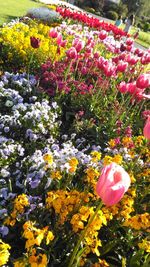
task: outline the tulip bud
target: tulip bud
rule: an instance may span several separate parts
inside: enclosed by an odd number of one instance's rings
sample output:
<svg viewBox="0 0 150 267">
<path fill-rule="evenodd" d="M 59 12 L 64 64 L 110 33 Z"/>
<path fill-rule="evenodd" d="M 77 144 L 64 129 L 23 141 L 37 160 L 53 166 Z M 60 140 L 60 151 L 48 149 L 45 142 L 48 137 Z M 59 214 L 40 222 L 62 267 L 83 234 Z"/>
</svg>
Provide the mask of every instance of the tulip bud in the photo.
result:
<svg viewBox="0 0 150 267">
<path fill-rule="evenodd" d="M 40 39 L 35 37 L 30 37 L 30 42 L 32 47 L 35 48 L 35 49 L 40 47 L 40 43 L 41 43 Z"/>
<path fill-rule="evenodd" d="M 119 165 L 115 163 L 111 163 L 111 164 L 106 166 L 102 169 L 101 176 L 100 176 L 96 186 L 96 191 L 98 195 L 102 199 L 103 203 L 107 206 L 111 206 L 117 204 L 121 199 L 124 195 L 125 193 L 128 189 L 130 185 L 131 181 L 129 176 L 127 172 Z"/>
<path fill-rule="evenodd" d="M 143 130 L 143 134 L 145 138 L 150 139 L 150 117 L 148 117 L 148 118 L 145 125 Z"/>
</svg>

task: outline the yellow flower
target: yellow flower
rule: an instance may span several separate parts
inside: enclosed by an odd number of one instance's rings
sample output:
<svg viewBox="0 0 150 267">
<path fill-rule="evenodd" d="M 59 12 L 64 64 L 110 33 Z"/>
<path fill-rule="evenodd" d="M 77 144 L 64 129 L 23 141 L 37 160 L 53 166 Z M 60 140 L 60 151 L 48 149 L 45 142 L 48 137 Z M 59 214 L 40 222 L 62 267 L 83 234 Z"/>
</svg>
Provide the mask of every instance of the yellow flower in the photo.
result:
<svg viewBox="0 0 150 267">
<path fill-rule="evenodd" d="M 52 232 L 50 231 L 48 231 L 48 233 L 46 237 L 46 244 L 47 246 L 50 242 L 51 241 L 54 239 L 54 236 Z"/>
<path fill-rule="evenodd" d="M 139 248 L 144 250 L 149 253 L 150 253 L 150 241 L 146 240 L 148 239 L 143 239 L 141 243 L 138 243 Z"/>
<path fill-rule="evenodd" d="M 79 163 L 77 159 L 74 157 L 70 159 L 69 162 L 70 167 L 69 172 L 73 173 L 74 172 L 76 171 L 78 163 Z"/>
<path fill-rule="evenodd" d="M 131 144 L 133 143 L 132 139 L 133 138 L 129 137 L 126 136 L 122 138 L 122 144 L 126 147 L 127 147 Z"/>
<path fill-rule="evenodd" d="M 111 148 L 115 147 L 116 143 L 114 139 L 111 139 L 108 143 Z"/>
<path fill-rule="evenodd" d="M 48 163 L 50 165 L 52 165 L 53 161 L 53 156 L 50 154 L 45 154 L 43 157 L 44 161 Z"/>
<path fill-rule="evenodd" d="M 118 154 L 113 157 L 113 162 L 118 163 L 116 164 L 121 164 L 122 162 L 122 156 Z"/>
<path fill-rule="evenodd" d="M 10 255 L 9 250 L 11 248 L 8 244 L 4 243 L 0 238 L 0 266 L 2 266 L 8 262 L 9 256 Z"/>
<path fill-rule="evenodd" d="M 138 147 L 142 145 L 143 145 L 143 141 L 145 140 L 144 136 L 137 136 L 135 141 L 135 145 Z"/>
<path fill-rule="evenodd" d="M 41 253 L 37 256 L 33 255 L 29 257 L 29 262 L 31 266 L 32 267 L 46 267 L 48 263 L 48 260 L 46 255 L 45 254 L 41 254 Z"/>
<path fill-rule="evenodd" d="M 123 223 L 124 226 L 134 228 L 132 229 L 138 230 L 143 229 L 147 231 L 149 231 L 150 225 L 150 217 L 149 213 L 145 213 L 143 214 L 137 214 L 134 216 L 130 218 Z"/>
<path fill-rule="evenodd" d="M 103 159 L 103 163 L 104 165 L 108 165 L 113 162 L 113 158 L 110 156 L 106 155 Z"/>
<path fill-rule="evenodd" d="M 61 173 L 59 172 L 61 171 L 52 171 L 51 176 L 49 176 L 53 179 L 58 179 L 59 181 L 62 177 Z"/>
<path fill-rule="evenodd" d="M 91 154 L 92 158 L 92 162 L 96 162 L 100 160 L 101 158 L 101 153 L 97 151 L 92 151 Z"/>
</svg>

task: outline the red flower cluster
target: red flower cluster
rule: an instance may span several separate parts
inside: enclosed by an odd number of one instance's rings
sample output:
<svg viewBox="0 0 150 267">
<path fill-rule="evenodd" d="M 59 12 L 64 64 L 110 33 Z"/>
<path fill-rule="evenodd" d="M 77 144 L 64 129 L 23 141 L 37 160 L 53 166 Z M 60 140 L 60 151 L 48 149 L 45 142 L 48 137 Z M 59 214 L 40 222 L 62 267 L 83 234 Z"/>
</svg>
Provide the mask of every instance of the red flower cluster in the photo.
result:
<svg viewBox="0 0 150 267">
<path fill-rule="evenodd" d="M 125 36 L 127 35 L 125 32 L 114 25 L 107 23 L 103 21 L 101 21 L 97 18 L 90 16 L 83 12 L 79 12 L 73 11 L 68 8 L 63 8 L 58 6 L 56 9 L 57 12 L 64 18 L 70 18 L 77 21 L 85 24 L 89 26 L 90 27 L 95 28 L 99 30 L 102 29 L 106 31 L 107 32 L 112 32 L 115 36 L 116 38 L 120 38 L 121 36 Z"/>
</svg>

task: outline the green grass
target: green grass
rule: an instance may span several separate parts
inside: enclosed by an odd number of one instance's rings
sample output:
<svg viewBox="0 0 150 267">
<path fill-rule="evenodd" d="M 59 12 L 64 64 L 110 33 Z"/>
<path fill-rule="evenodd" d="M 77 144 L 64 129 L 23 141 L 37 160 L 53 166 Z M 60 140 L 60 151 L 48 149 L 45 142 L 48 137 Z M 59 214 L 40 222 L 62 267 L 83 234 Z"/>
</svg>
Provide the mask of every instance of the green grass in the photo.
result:
<svg viewBox="0 0 150 267">
<path fill-rule="evenodd" d="M 11 20 L 21 16 L 25 15 L 26 13 L 30 8 L 42 6 L 42 4 L 37 2 L 33 0 L 2 0 L 0 4 L 0 24 L 1 26 L 4 22 L 8 22 L 11 21 Z"/>
</svg>

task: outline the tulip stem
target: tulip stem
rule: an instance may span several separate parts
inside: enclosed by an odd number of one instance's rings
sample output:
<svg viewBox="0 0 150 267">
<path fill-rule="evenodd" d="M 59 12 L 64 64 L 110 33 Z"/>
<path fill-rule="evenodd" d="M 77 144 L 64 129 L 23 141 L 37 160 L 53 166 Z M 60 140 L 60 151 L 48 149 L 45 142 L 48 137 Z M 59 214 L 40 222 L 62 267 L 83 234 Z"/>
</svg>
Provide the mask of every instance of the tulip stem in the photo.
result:
<svg viewBox="0 0 150 267">
<path fill-rule="evenodd" d="M 32 62 L 35 51 L 34 49 L 33 52 L 31 55 L 29 62 L 27 76 L 28 84 L 29 86 L 29 80 L 30 70 L 30 66 Z"/>
<path fill-rule="evenodd" d="M 98 212 L 101 208 L 103 204 L 101 201 L 100 202 L 96 209 L 94 213 L 89 220 L 88 223 L 85 228 L 81 233 L 80 237 L 73 251 L 68 267 L 73 267 L 73 264 L 79 249 L 80 245 L 84 238 L 88 229 L 88 228 L 93 221 L 96 216 Z"/>
</svg>

